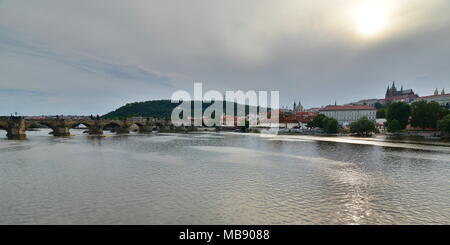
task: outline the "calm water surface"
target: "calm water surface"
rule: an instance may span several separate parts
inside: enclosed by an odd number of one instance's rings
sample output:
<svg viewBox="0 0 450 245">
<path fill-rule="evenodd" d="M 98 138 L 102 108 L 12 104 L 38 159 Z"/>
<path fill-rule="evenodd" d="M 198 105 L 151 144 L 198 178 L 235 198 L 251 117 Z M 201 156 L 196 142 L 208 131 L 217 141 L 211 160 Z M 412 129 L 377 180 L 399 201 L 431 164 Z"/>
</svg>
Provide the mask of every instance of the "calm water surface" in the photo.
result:
<svg viewBox="0 0 450 245">
<path fill-rule="evenodd" d="M 222 134 L 210 133 L 113 136 L 99 138 L 84 136 L 80 130 L 73 130 L 75 136 L 68 138 L 56 138 L 49 135 L 47 129 L 37 132 L 29 132 L 27 141 L 8 141 L 3 131 L 0 136 L 0 224 L 450 224 L 450 147 L 412 144 L 397 144 L 375 140 L 370 141 L 338 138 L 290 137 L 263 138 L 254 135 Z"/>
</svg>

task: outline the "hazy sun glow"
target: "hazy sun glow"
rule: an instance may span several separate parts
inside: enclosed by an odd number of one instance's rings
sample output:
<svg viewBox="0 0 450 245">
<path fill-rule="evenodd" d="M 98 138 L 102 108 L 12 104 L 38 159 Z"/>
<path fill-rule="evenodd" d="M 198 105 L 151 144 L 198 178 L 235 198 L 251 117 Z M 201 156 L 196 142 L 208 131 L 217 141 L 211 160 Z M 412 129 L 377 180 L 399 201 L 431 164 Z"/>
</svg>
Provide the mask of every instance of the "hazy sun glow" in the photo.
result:
<svg viewBox="0 0 450 245">
<path fill-rule="evenodd" d="M 357 18 L 356 20 L 359 32 L 366 35 L 374 35 L 382 31 L 386 24 L 386 9 L 384 5 L 379 2 L 374 1 L 374 2 L 361 5 L 357 10 Z"/>
</svg>

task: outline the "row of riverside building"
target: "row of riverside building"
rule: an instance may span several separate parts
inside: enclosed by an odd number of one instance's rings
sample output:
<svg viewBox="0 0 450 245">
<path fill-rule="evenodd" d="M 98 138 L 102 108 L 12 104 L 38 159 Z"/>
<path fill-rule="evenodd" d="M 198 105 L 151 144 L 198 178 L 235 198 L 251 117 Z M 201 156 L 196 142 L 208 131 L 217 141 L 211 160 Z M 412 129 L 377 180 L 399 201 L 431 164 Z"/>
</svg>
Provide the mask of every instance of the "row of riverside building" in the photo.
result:
<svg viewBox="0 0 450 245">
<path fill-rule="evenodd" d="M 445 93 L 444 88 L 440 93 L 437 88 L 433 95 L 425 96 L 420 96 L 411 89 L 403 89 L 402 85 L 400 89 L 396 89 L 395 81 L 388 88 L 384 99 L 367 99 L 343 105 L 330 105 L 319 108 L 312 108 L 304 111 L 300 103 L 294 105 L 293 111 L 286 108 L 281 109 L 281 115 L 286 115 L 280 117 L 280 123 L 288 125 L 302 124 L 306 124 L 315 118 L 319 114 L 336 119 L 341 126 L 346 126 L 362 117 L 366 117 L 371 120 L 381 124 L 384 120 L 377 120 L 377 109 L 375 108 L 375 104 L 386 105 L 390 103 L 402 101 L 408 103 L 412 103 L 416 101 L 425 101 L 429 102 L 433 101 L 438 103 L 443 107 L 450 109 L 450 93 Z"/>
</svg>

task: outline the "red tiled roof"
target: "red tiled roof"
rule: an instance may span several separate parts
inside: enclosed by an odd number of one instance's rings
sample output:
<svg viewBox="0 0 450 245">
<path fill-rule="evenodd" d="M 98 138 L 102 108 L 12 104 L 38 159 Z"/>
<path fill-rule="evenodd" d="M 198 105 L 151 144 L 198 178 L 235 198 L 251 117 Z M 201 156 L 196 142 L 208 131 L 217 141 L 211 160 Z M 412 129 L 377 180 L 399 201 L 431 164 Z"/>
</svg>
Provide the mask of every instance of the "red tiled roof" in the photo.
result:
<svg viewBox="0 0 450 245">
<path fill-rule="evenodd" d="M 282 114 L 280 115 L 279 120 L 280 123 L 308 123 L 314 119 L 319 113 L 317 112 L 297 112 L 295 113 L 287 116 Z"/>
<path fill-rule="evenodd" d="M 443 94 L 435 95 L 425 96 L 419 97 L 419 99 L 428 98 L 436 97 L 443 96 L 449 96 L 450 94 L 450 93 L 446 93 L 448 94 L 445 94 L 441 95 Z"/>
<path fill-rule="evenodd" d="M 320 111 L 327 111 L 344 110 L 376 110 L 374 107 L 365 105 L 349 105 L 345 106 L 328 106 L 324 108 L 320 109 Z"/>
</svg>

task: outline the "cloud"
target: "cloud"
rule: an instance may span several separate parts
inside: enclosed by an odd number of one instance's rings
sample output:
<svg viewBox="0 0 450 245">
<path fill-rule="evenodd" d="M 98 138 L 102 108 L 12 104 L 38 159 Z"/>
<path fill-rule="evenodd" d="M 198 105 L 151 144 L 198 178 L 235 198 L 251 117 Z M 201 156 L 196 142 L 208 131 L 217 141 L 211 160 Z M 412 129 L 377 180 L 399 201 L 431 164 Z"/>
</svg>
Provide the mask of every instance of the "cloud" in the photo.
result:
<svg viewBox="0 0 450 245">
<path fill-rule="evenodd" d="M 303 0 L 191 0 L 187 1 L 169 0 L 157 0 L 41 1 L 5 0 L 0 2 L 0 57 L 1 87 L 55 92 L 60 101 L 77 112 L 90 108 L 87 113 L 104 112 L 126 102 L 170 97 L 171 92 L 180 89 L 192 89 L 192 82 L 203 82 L 205 89 L 229 90 L 280 90 L 283 105 L 300 99 L 305 106 L 317 106 L 335 102 L 343 103 L 366 98 L 382 97 L 388 83 L 395 79 L 422 94 L 432 93 L 436 87 L 448 86 L 450 72 L 447 68 L 450 60 L 450 3 L 445 0 L 431 0 L 426 3 L 418 0 L 376 0 L 386 8 L 386 28 L 377 36 L 367 37 L 358 33 L 355 18 L 358 6 L 363 2 L 374 2 L 370 0 L 307 1 Z M 50 112 L 58 111 L 60 107 L 45 104 Z M 70 106 L 79 102 L 79 97 L 85 98 L 86 105 Z M 29 113 L 40 112 L 42 106 L 30 109 Z M 92 105 L 91 98 L 94 94 L 99 103 Z"/>
<path fill-rule="evenodd" d="M 0 90 L 3 103 L 0 113 L 5 113 L 9 110 L 19 111 L 23 113 L 64 113 L 71 113 L 71 111 L 64 111 L 60 109 L 88 107 L 80 105 L 88 101 L 91 113 L 98 112 L 98 108 L 112 108 L 121 104 L 107 105 L 98 105 L 91 102 L 94 97 L 100 103 L 111 103 L 110 97 L 120 98 L 121 94 L 126 94 L 136 89 L 141 91 L 162 88 L 173 90 L 172 81 L 180 76 L 176 74 L 164 74 L 134 65 L 116 63 L 88 55 L 76 53 L 69 49 L 63 50 L 53 49 L 45 45 L 34 43 L 9 31 L 4 28 L 0 28 L 1 33 L 0 40 L 0 54 L 4 57 L 0 61 L 2 74 Z M 75 109 L 72 114 L 85 113 L 86 111 Z M 120 103 L 124 103 L 126 99 L 122 97 Z M 23 102 L 29 105 L 18 104 Z"/>
<path fill-rule="evenodd" d="M 95 74 L 106 75 L 121 79 L 140 80 L 154 83 L 158 83 L 162 85 L 171 86 L 170 81 L 172 77 L 157 72 L 148 70 L 137 66 L 120 64 L 106 61 L 87 55 L 72 53 L 59 53 L 53 50 L 48 47 L 35 45 L 30 42 L 28 42 L 5 35 L 9 31 L 0 29 L 3 34 L 0 38 L 0 50 L 3 54 L 22 55 L 36 58 L 49 60 L 75 68 L 79 69 L 81 71 Z"/>
</svg>

